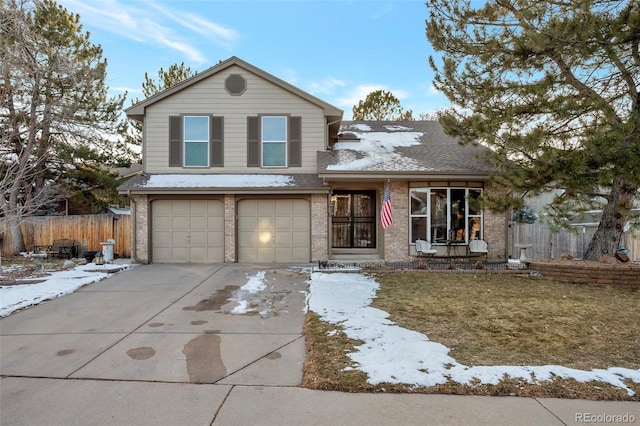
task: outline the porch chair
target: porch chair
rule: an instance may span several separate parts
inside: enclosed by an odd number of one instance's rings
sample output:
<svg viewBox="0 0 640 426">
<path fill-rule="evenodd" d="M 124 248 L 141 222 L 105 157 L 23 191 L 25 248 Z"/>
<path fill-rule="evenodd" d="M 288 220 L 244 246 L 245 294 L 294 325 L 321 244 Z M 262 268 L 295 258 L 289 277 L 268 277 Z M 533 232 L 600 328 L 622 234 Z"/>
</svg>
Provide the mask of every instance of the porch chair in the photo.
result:
<svg viewBox="0 0 640 426">
<path fill-rule="evenodd" d="M 488 243 L 483 240 L 471 240 L 468 247 L 469 249 L 469 256 L 482 256 L 485 261 L 488 254 Z"/>
<path fill-rule="evenodd" d="M 437 253 L 437 249 L 431 247 L 431 243 L 427 241 L 419 239 L 415 241 L 415 246 L 417 254 L 418 257 L 425 256 L 433 256 Z"/>
</svg>

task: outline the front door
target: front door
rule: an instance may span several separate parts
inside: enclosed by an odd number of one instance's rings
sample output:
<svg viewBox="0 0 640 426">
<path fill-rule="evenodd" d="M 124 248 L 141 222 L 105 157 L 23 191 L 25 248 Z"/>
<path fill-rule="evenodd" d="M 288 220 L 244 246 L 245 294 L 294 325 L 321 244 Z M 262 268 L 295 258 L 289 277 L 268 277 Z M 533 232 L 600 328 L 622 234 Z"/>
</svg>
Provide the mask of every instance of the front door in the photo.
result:
<svg viewBox="0 0 640 426">
<path fill-rule="evenodd" d="M 376 248 L 376 191 L 334 191 L 331 200 L 331 206 L 332 218 L 331 222 L 332 232 L 332 248 L 355 248 L 372 249 Z"/>
</svg>

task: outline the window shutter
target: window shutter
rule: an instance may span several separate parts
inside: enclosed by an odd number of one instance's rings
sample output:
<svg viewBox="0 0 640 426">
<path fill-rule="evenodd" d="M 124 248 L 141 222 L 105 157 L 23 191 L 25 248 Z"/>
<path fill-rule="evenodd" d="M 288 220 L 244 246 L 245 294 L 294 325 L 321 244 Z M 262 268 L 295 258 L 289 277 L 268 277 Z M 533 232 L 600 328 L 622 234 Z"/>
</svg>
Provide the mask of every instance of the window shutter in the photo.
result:
<svg viewBox="0 0 640 426">
<path fill-rule="evenodd" d="M 169 117 L 169 167 L 182 167 L 182 118 L 178 116 Z"/>
<path fill-rule="evenodd" d="M 261 163 L 260 158 L 261 152 L 260 121 L 260 117 L 252 116 L 247 117 L 247 167 L 260 167 Z"/>
<path fill-rule="evenodd" d="M 288 137 L 288 162 L 290 167 L 301 167 L 301 117 L 289 117 L 288 124 L 289 122 Z"/>
<path fill-rule="evenodd" d="M 224 117 L 215 117 L 211 117 L 210 134 L 210 167 L 224 167 L 224 145 L 223 141 L 224 137 Z"/>
</svg>

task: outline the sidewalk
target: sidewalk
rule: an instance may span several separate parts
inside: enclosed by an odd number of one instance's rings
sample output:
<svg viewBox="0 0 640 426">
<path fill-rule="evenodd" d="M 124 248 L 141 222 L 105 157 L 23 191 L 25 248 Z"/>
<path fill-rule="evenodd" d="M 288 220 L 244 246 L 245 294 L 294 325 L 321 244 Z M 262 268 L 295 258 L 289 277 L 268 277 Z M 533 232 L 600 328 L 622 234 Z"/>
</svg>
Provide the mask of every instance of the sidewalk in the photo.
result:
<svg viewBox="0 0 640 426">
<path fill-rule="evenodd" d="M 320 425 L 471 425 L 640 424 L 640 403 L 408 394 L 353 394 L 317 391 L 300 388 L 305 347 L 303 334 L 305 276 L 281 267 L 231 264 L 227 265 L 140 265 L 68 295 L 13 314 L 0 320 L 0 425 L 10 425 Z M 232 315 L 228 298 L 261 271 L 265 271 L 263 296 L 247 301 L 255 310 L 245 315 Z"/>
</svg>

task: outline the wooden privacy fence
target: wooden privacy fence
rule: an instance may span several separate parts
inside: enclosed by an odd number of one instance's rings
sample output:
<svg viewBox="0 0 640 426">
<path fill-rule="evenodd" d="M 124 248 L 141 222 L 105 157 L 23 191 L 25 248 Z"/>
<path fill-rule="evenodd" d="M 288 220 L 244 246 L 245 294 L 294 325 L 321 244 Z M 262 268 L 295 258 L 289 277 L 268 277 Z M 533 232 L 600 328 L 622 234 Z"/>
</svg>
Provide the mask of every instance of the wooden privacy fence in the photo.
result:
<svg viewBox="0 0 640 426">
<path fill-rule="evenodd" d="M 93 251 L 102 251 L 101 242 L 105 242 L 109 239 L 115 239 L 114 253 L 121 257 L 131 257 L 130 243 L 131 229 L 131 215 L 97 214 L 92 215 L 48 216 L 27 218 L 21 225 L 24 241 L 27 251 L 32 251 L 34 246 L 52 244 L 53 240 L 64 238 L 74 239 L 78 247 L 78 254 L 85 249 Z M 8 250 L 11 245 L 11 235 L 5 230 L 2 250 L 2 254 L 11 254 Z"/>
<path fill-rule="evenodd" d="M 526 254 L 528 258 L 558 258 L 565 253 L 577 259 L 583 259 L 597 226 L 576 226 L 574 232 L 563 229 L 555 232 L 548 224 L 541 223 L 525 224 L 510 221 L 508 235 L 508 254 L 513 258 L 519 258 L 519 249 L 514 246 L 518 244 L 532 244 L 533 246 L 527 249 Z M 640 261 L 640 230 L 631 230 L 623 235 L 623 245 L 630 250 L 628 254 L 630 260 L 635 262 Z"/>
</svg>

